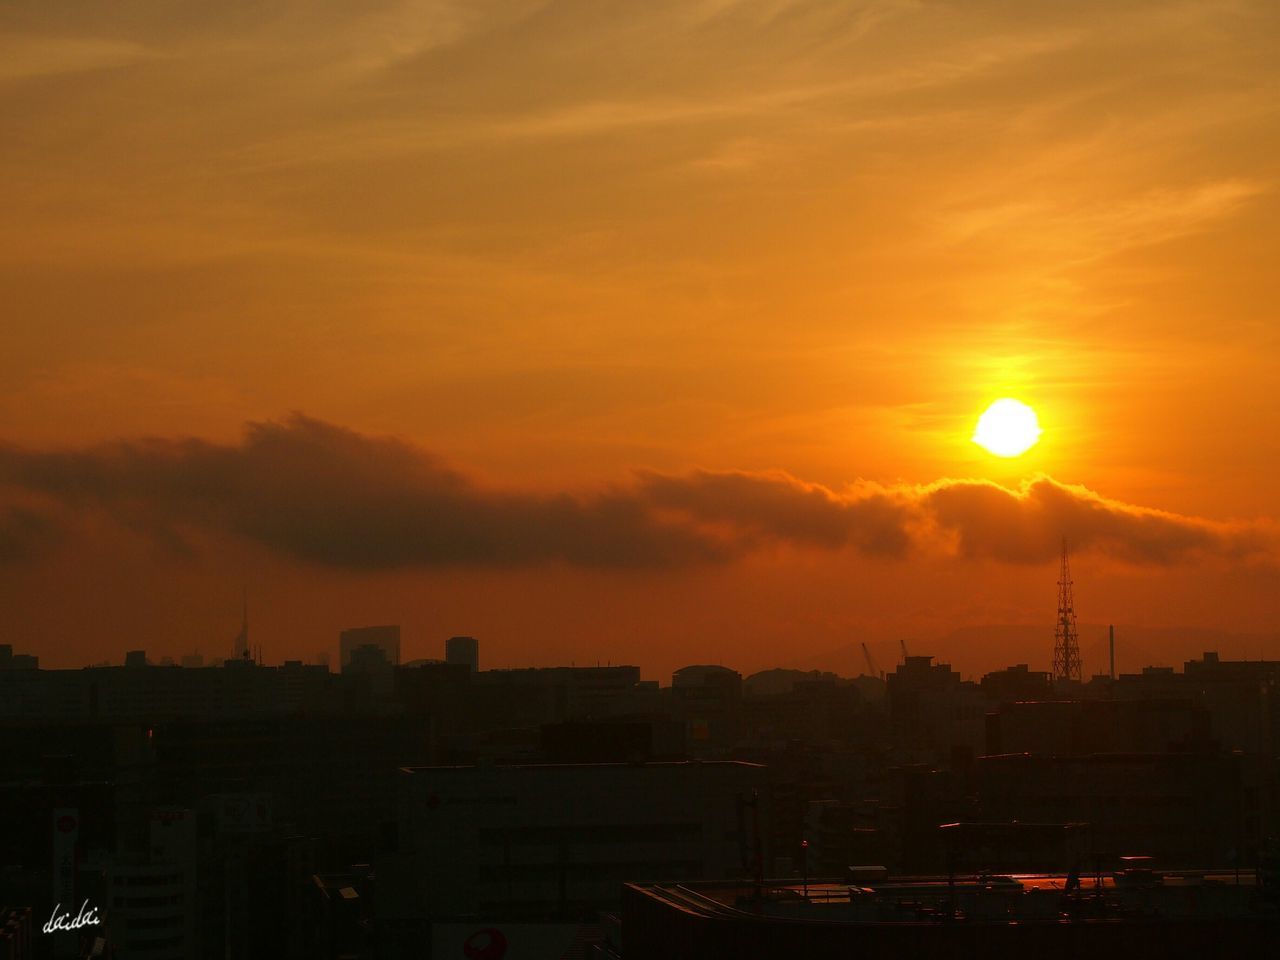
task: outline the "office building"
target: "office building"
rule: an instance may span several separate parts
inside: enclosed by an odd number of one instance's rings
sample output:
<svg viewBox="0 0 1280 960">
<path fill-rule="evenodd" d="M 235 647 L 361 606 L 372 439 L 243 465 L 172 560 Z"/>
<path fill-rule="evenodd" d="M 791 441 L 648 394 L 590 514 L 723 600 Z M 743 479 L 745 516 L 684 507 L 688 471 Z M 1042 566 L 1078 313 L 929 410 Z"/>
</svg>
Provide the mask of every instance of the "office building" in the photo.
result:
<svg viewBox="0 0 1280 960">
<path fill-rule="evenodd" d="M 473 674 L 479 670 L 479 653 L 478 642 L 475 638 L 468 636 L 453 636 L 446 641 L 446 662 L 450 664 L 467 664 Z"/>
<path fill-rule="evenodd" d="M 350 663 L 353 652 L 364 646 L 375 646 L 382 651 L 385 659 L 392 667 L 400 664 L 400 629 L 399 624 L 352 628 L 340 632 L 340 670 L 345 671 Z"/>
</svg>

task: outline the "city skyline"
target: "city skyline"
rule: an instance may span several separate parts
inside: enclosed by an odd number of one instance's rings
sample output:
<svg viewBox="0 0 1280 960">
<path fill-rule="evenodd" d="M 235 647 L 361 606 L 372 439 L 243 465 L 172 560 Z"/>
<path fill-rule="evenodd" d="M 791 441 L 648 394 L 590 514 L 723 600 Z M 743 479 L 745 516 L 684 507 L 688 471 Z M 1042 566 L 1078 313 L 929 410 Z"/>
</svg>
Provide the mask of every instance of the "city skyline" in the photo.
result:
<svg viewBox="0 0 1280 960">
<path fill-rule="evenodd" d="M 0 956 L 14 960 L 775 960 L 799 956 L 1057 958 L 1252 955 L 1280 942 L 1280 205 L 1280 4 L 1270 0 L 402 0 L 61 1 L 0 5 Z"/>
<path fill-rule="evenodd" d="M 717 660 L 713 664 L 735 671 L 745 678 L 777 672 L 854 679 L 869 677 L 882 679 L 904 664 L 907 656 L 921 656 L 956 670 L 965 680 L 976 681 L 986 675 L 1020 667 L 1051 676 L 1053 650 L 1040 656 L 1044 630 L 1040 625 L 986 625 L 960 628 L 942 637 L 873 638 L 826 650 L 808 658 L 745 663 Z M 1083 681 L 1110 675 L 1114 659 L 1114 676 L 1137 675 L 1151 669 L 1168 670 L 1210 654 L 1239 662 L 1267 662 L 1263 654 L 1272 638 L 1262 634 L 1236 635 L 1212 631 L 1167 631 L 1120 626 L 1120 643 L 1115 645 L 1116 625 L 1083 624 Z M 337 645 L 322 645 L 309 656 L 269 655 L 271 645 L 255 642 L 247 649 L 240 647 L 242 632 L 225 645 L 227 650 L 194 648 L 175 654 L 148 648 L 112 651 L 97 660 L 83 663 L 47 662 L 20 646 L 4 645 L 19 660 L 11 667 L 61 670 L 134 665 L 213 668 L 248 660 L 262 666 L 322 666 L 337 674 L 345 669 L 344 647 L 347 635 L 401 630 L 399 625 L 346 627 L 337 633 Z M 705 661 L 631 661 L 615 658 L 604 651 L 595 659 L 561 662 L 508 659 L 496 663 L 486 659 L 483 669 L 499 671 L 556 670 L 566 668 L 627 667 L 661 683 L 680 670 Z M 456 641 L 479 644 L 474 636 L 410 637 L 401 657 L 397 647 L 388 647 L 388 664 L 411 667 L 446 662 L 448 647 Z M 983 656 L 974 653 L 976 638 L 982 640 Z"/>
</svg>

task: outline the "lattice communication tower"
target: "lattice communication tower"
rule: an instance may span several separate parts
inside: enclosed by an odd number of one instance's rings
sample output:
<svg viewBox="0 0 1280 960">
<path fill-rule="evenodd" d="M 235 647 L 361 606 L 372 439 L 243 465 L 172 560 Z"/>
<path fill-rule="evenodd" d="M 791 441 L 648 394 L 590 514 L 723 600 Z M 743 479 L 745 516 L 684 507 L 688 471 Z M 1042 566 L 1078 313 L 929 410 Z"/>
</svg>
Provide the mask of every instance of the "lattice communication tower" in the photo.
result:
<svg viewBox="0 0 1280 960">
<path fill-rule="evenodd" d="M 1073 596 L 1073 583 L 1070 572 L 1067 544 L 1064 537 L 1062 548 L 1061 570 L 1058 585 L 1058 606 L 1052 672 L 1054 680 L 1082 680 L 1082 673 L 1076 617 Z"/>
</svg>

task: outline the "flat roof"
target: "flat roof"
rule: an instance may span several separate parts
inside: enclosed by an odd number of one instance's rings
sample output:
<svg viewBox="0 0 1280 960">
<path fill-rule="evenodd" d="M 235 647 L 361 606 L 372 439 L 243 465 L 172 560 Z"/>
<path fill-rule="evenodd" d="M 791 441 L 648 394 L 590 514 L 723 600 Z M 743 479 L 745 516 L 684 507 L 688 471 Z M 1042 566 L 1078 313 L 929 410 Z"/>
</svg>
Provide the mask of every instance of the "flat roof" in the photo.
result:
<svg viewBox="0 0 1280 960">
<path fill-rule="evenodd" d="M 416 765 L 399 767 L 400 771 L 407 773 L 446 772 L 488 770 L 530 770 L 619 769 L 686 768 L 698 768 L 705 767 L 720 768 L 767 769 L 766 764 L 735 760 L 689 760 L 681 761 L 608 762 L 602 763 L 509 763 L 450 765 Z"/>
</svg>

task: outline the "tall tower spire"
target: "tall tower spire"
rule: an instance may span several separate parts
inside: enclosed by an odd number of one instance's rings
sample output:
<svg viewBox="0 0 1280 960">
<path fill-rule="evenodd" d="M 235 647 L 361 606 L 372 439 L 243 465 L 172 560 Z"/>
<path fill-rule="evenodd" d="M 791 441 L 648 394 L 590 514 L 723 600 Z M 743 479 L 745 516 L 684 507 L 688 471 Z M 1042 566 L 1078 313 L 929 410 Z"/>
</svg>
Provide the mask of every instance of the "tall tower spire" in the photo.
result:
<svg viewBox="0 0 1280 960">
<path fill-rule="evenodd" d="M 1083 680 L 1073 596 L 1073 582 L 1071 578 L 1066 538 L 1063 537 L 1061 567 L 1058 585 L 1058 604 L 1052 672 L 1054 680 Z"/>
<path fill-rule="evenodd" d="M 244 588 L 243 601 L 242 624 L 241 629 L 234 642 L 234 657 L 238 660 L 249 658 L 248 629 L 247 604 L 247 587 Z"/>
</svg>

